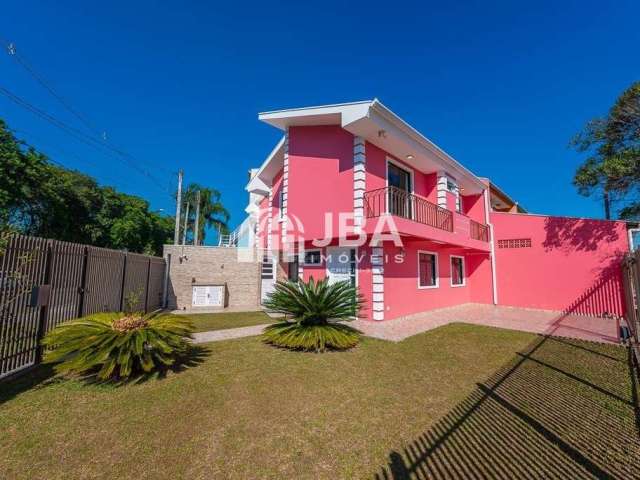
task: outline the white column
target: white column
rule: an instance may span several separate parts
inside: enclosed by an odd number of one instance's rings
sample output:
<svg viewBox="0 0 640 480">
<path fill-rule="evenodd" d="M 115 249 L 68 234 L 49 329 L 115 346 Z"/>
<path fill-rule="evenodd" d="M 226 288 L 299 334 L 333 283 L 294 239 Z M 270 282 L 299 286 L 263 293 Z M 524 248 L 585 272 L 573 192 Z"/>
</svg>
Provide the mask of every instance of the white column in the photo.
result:
<svg viewBox="0 0 640 480">
<path fill-rule="evenodd" d="M 447 177 L 446 173 L 441 171 L 437 175 L 437 205 L 443 208 L 447 208 Z"/>
<path fill-rule="evenodd" d="M 372 300 L 373 320 L 379 321 L 384 319 L 385 310 L 384 293 L 384 254 L 381 242 L 378 246 L 373 246 L 372 249 L 371 261 L 372 281 Z"/>
<path fill-rule="evenodd" d="M 282 211 L 281 228 L 281 240 L 283 251 L 285 248 L 284 244 L 286 240 L 287 228 L 288 221 L 287 217 L 288 195 L 289 152 L 289 134 L 288 129 L 285 133 L 284 150 L 283 172 L 282 185 L 282 204 L 280 207 Z"/>
<path fill-rule="evenodd" d="M 353 182 L 354 200 L 353 207 L 355 231 L 359 232 L 364 221 L 364 193 L 366 189 L 366 160 L 365 139 L 359 136 L 354 136 L 353 167 Z"/>
</svg>

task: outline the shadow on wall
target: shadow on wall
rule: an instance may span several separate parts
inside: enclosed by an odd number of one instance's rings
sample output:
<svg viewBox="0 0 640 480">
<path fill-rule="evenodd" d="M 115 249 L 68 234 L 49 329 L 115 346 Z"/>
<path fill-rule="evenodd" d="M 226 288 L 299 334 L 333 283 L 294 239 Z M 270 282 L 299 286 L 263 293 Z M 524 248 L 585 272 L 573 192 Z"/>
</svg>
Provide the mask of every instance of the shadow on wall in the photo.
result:
<svg viewBox="0 0 640 480">
<path fill-rule="evenodd" d="M 621 263 L 623 256 L 621 253 L 613 256 L 609 264 L 600 270 L 594 283 L 586 290 L 581 295 L 562 311 L 566 315 L 588 315 L 603 316 L 607 314 L 612 314 L 618 316 L 624 316 L 624 306 Z"/>
<path fill-rule="evenodd" d="M 543 243 L 545 250 L 559 249 L 565 251 L 595 251 L 602 247 L 602 243 L 609 243 L 617 241 L 620 236 L 618 229 L 618 225 L 614 222 L 607 221 L 559 217 L 547 217 L 545 221 L 545 229 L 546 237 Z"/>
<path fill-rule="evenodd" d="M 400 451 L 390 451 L 387 464 L 375 475 L 375 479 L 445 478 L 640 478 L 640 439 L 638 433 L 637 383 L 627 348 L 544 336 L 540 337 L 522 352 L 518 352 L 512 361 L 486 381 L 477 385 L 473 393 L 427 431 Z"/>
</svg>

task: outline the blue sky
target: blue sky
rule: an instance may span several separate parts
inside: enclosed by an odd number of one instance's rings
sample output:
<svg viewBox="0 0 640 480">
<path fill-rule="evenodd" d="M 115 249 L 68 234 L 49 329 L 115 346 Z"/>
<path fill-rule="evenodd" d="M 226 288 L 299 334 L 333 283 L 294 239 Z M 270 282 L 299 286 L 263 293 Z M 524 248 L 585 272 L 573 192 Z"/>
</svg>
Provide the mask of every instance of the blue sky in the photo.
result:
<svg viewBox="0 0 640 480">
<path fill-rule="evenodd" d="M 82 143 L 0 96 L 0 114 L 23 138 L 59 162 L 95 176 L 101 182 L 147 198 L 155 209 L 174 210 L 174 202 L 168 192 L 175 188 L 177 168 L 185 169 L 185 180 L 218 188 L 232 216 L 232 227 L 243 220 L 247 197 L 244 187 L 249 167 L 258 166 L 279 138 L 280 132 L 256 119 L 258 111 L 377 98 L 478 175 L 488 176 L 532 212 L 577 216 L 602 217 L 600 202 L 578 196 L 570 182 L 581 157 L 566 146 L 589 118 L 604 114 L 621 91 L 640 77 L 638 56 L 640 5 L 638 1 L 594 2 L 350 2 L 219 2 L 41 2 L 5 2 L 0 20 L 0 37 L 9 40 L 44 78 L 114 144 L 123 148 L 158 179 L 159 186 L 124 162 Z M 71 125 L 84 127 L 6 53 L 0 52 L 0 86 Z"/>
</svg>

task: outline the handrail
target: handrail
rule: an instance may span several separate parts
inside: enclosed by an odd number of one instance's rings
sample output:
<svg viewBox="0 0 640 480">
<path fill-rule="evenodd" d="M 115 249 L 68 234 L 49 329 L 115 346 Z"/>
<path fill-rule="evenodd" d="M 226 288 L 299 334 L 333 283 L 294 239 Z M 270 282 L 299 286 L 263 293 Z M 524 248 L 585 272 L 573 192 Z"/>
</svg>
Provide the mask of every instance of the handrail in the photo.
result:
<svg viewBox="0 0 640 480">
<path fill-rule="evenodd" d="M 453 215 L 451 211 L 434 204 L 423 198 L 392 186 L 364 192 L 365 215 L 368 219 L 388 214 L 408 219 L 446 231 L 453 232 Z"/>
<path fill-rule="evenodd" d="M 471 219 L 469 219 L 470 225 L 470 237 L 473 239 L 482 241 L 487 242 L 489 241 L 489 230 L 487 225 L 478 222 Z"/>
</svg>

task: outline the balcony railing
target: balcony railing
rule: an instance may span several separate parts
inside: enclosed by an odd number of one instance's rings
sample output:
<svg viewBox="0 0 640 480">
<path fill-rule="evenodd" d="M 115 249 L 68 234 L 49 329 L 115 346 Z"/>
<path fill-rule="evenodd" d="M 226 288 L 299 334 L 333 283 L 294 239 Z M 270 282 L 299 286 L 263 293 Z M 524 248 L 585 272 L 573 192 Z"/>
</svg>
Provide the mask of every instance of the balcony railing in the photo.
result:
<svg viewBox="0 0 640 480">
<path fill-rule="evenodd" d="M 480 223 L 470 219 L 470 237 L 473 239 L 482 241 L 487 242 L 489 241 L 489 235 L 488 226 Z"/>
<path fill-rule="evenodd" d="M 365 217 L 372 218 L 387 214 L 409 219 L 432 227 L 451 232 L 453 232 L 453 215 L 451 211 L 434 204 L 423 198 L 392 186 L 370 191 L 364 193 L 364 201 Z"/>
</svg>

